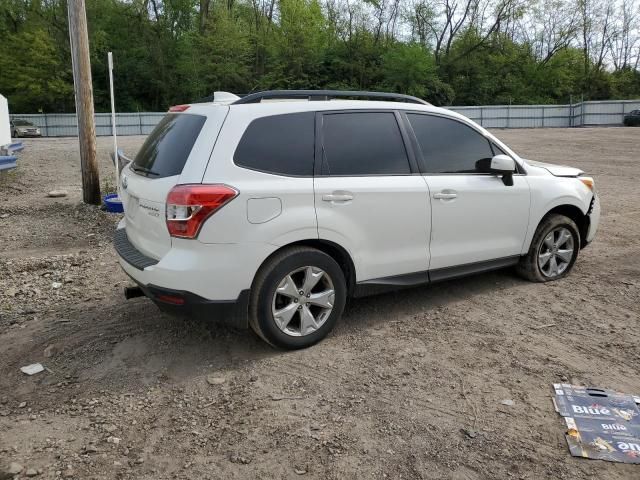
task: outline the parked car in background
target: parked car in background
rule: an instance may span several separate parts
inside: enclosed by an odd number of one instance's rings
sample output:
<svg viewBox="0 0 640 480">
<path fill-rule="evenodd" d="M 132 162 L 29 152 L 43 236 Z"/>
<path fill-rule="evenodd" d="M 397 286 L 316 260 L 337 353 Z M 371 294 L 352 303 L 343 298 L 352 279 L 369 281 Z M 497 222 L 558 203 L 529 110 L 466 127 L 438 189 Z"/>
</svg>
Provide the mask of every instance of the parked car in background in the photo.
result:
<svg viewBox="0 0 640 480">
<path fill-rule="evenodd" d="M 139 285 L 126 290 L 127 297 L 146 295 L 162 308 L 234 321 L 236 326 L 249 327 L 273 346 L 291 349 L 307 347 L 324 338 L 342 315 L 347 298 L 454 278 L 513 265 L 525 279 L 536 282 L 558 281 L 572 270 L 580 250 L 593 240 L 599 223 L 600 205 L 593 180 L 578 169 L 524 160 L 492 134 L 464 116 L 408 96 L 370 92 L 280 91 L 251 94 L 242 99 L 226 93 L 210 103 L 174 106 L 147 139 L 133 161 L 122 170 L 120 193 L 126 212 L 116 231 L 115 246 L 123 270 Z M 371 98 L 378 101 L 330 100 L 343 96 Z"/>
<path fill-rule="evenodd" d="M 10 125 L 13 138 L 28 137 L 40 137 L 41 133 L 39 127 L 25 120 L 21 119 L 12 119 Z"/>
<path fill-rule="evenodd" d="M 625 126 L 640 126 L 640 110 L 634 110 L 624 116 L 624 122 L 623 122 Z"/>
</svg>

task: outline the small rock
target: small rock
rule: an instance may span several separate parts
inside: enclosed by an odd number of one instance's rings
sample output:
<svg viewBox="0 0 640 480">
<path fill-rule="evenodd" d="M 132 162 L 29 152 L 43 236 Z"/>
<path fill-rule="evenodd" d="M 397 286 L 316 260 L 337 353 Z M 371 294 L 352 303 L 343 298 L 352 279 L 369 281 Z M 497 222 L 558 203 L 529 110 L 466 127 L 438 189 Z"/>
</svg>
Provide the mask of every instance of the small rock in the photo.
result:
<svg viewBox="0 0 640 480">
<path fill-rule="evenodd" d="M 94 445 L 89 445 L 85 447 L 85 452 L 88 453 L 96 453 L 98 450 L 96 446 Z"/>
<path fill-rule="evenodd" d="M 9 217 L 11 215 L 7 213 L 4 214 L 1 214 L 0 217 L 0 219 L 5 219 Z"/>
<path fill-rule="evenodd" d="M 245 464 L 245 465 L 250 463 L 251 459 L 240 456 L 234 454 L 230 456 L 229 460 L 233 463 Z"/>
<path fill-rule="evenodd" d="M 305 468 L 295 467 L 294 470 L 297 475 L 303 475 L 307 473 L 307 470 Z"/>
<path fill-rule="evenodd" d="M 478 434 L 477 432 L 473 430 L 467 429 L 462 428 L 461 431 L 465 436 L 471 439 L 477 438 Z"/>
<path fill-rule="evenodd" d="M 513 406 L 515 404 L 514 400 L 510 399 L 506 399 L 501 401 L 501 404 L 507 406 Z"/>
<path fill-rule="evenodd" d="M 18 408 L 25 408 L 27 404 L 26 402 L 21 402 L 18 406 Z"/>
<path fill-rule="evenodd" d="M 16 462 L 11 462 L 7 471 L 10 475 L 16 475 L 20 473 L 23 469 L 24 467 L 20 464 Z"/>
<path fill-rule="evenodd" d="M 68 194 L 68 192 L 64 190 L 51 190 L 47 195 L 48 197 L 55 198 L 66 197 Z"/>
<path fill-rule="evenodd" d="M 44 351 L 44 357 L 46 358 L 50 358 L 54 356 L 58 353 L 57 351 L 57 347 L 54 345 L 50 345 L 46 347 Z"/>
<path fill-rule="evenodd" d="M 37 470 L 33 468 L 30 468 L 26 470 L 25 475 L 28 477 L 34 477 L 38 475 L 38 471 Z"/>
<path fill-rule="evenodd" d="M 110 443 L 117 445 L 119 444 L 121 439 L 117 437 L 111 436 L 107 438 L 107 442 Z"/>
<path fill-rule="evenodd" d="M 224 384 L 226 380 L 224 377 L 214 376 L 208 376 L 207 378 L 207 382 L 211 385 L 219 385 Z"/>
<path fill-rule="evenodd" d="M 66 470 L 65 470 L 62 475 L 65 478 L 73 478 L 75 475 L 74 469 L 70 468 Z"/>
<path fill-rule="evenodd" d="M 53 282 L 51 285 L 53 289 L 58 289 L 62 287 L 62 283 L 60 282 Z"/>
<path fill-rule="evenodd" d="M 144 463 L 144 458 L 142 457 L 138 457 L 140 458 L 137 458 L 135 462 L 136 464 L 140 464 Z"/>
<path fill-rule="evenodd" d="M 103 428 L 106 432 L 111 433 L 117 430 L 117 428 L 115 425 L 111 424 L 106 424 L 108 425 L 104 425 Z"/>
</svg>

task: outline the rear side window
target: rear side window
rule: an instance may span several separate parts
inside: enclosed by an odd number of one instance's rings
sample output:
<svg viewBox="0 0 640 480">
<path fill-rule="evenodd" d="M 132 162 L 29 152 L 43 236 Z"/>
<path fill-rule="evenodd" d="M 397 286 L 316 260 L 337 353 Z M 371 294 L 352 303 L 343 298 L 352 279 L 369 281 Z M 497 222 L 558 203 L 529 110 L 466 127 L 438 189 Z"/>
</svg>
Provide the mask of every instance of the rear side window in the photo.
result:
<svg viewBox="0 0 640 480">
<path fill-rule="evenodd" d="M 382 112 L 378 113 L 363 112 L 353 113 L 327 114 L 323 116 L 323 157 L 321 175 L 341 176 L 358 175 L 401 175 L 410 173 L 410 167 L 406 151 L 394 112 Z"/>
<path fill-rule="evenodd" d="M 407 114 L 426 162 L 426 173 L 480 173 L 476 168 L 476 161 L 493 157 L 491 146 L 487 139 L 469 126 L 455 120 L 431 115 Z"/>
<path fill-rule="evenodd" d="M 259 118 L 250 123 L 241 139 L 234 155 L 234 162 L 239 166 L 270 173 L 294 176 L 313 176 L 315 121 L 315 116 L 313 112 L 302 113 L 286 114 Z"/>
<path fill-rule="evenodd" d="M 180 174 L 199 134 L 206 120 L 205 116 L 189 114 L 167 114 L 158 124 L 148 137 L 133 161 L 131 168 L 138 173 L 154 178 L 161 178 Z"/>
</svg>

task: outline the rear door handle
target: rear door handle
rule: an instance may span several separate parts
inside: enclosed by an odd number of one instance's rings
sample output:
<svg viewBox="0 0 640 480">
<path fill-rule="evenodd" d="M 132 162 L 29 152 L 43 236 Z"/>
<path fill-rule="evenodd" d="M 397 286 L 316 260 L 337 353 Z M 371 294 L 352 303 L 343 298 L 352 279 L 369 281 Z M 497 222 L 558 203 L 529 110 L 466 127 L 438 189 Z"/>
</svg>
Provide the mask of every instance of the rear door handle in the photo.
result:
<svg viewBox="0 0 640 480">
<path fill-rule="evenodd" d="M 328 202 L 347 202 L 353 200 L 353 194 L 344 192 L 339 193 L 335 192 L 337 193 L 327 194 L 326 194 L 322 196 L 322 200 Z"/>
<path fill-rule="evenodd" d="M 457 193 L 453 191 L 449 190 L 443 190 L 442 192 L 436 193 L 433 196 L 434 199 L 453 199 L 457 198 Z"/>
</svg>

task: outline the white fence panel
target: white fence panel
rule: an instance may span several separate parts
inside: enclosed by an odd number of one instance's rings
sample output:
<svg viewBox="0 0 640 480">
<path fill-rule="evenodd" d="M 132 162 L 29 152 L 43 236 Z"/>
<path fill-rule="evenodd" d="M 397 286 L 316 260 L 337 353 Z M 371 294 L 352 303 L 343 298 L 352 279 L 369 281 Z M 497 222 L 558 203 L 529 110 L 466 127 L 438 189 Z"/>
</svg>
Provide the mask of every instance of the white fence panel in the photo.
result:
<svg viewBox="0 0 640 480">
<path fill-rule="evenodd" d="M 486 128 L 535 128 L 593 126 L 609 126 L 622 125 L 625 114 L 640 108 L 640 100 L 627 100 L 617 101 L 611 100 L 579 103 L 571 105 L 502 105 L 480 106 L 456 106 L 447 108 L 471 119 Z M 40 127 L 43 136 L 77 136 L 77 123 L 75 114 L 15 114 L 10 117 L 25 119 Z M 132 112 L 116 114 L 117 131 L 118 135 L 148 135 L 166 112 Z M 96 134 L 100 136 L 111 135 L 111 122 L 109 113 L 96 113 Z"/>
<path fill-rule="evenodd" d="M 617 125 L 622 123 L 625 114 L 633 110 L 640 109 L 640 101 L 600 101 L 596 102 L 585 102 L 584 107 L 584 125 Z"/>
</svg>

